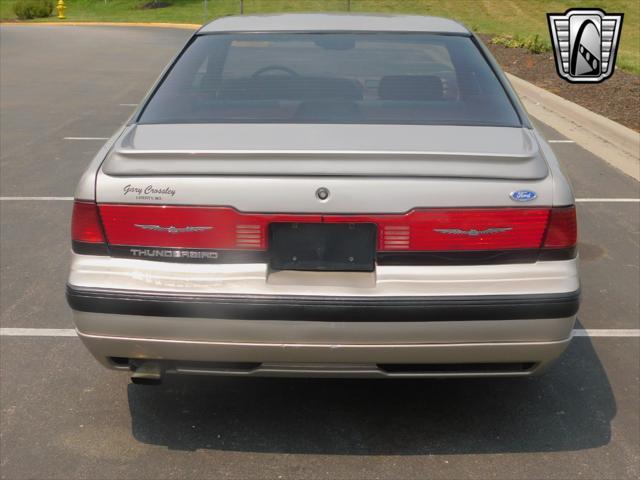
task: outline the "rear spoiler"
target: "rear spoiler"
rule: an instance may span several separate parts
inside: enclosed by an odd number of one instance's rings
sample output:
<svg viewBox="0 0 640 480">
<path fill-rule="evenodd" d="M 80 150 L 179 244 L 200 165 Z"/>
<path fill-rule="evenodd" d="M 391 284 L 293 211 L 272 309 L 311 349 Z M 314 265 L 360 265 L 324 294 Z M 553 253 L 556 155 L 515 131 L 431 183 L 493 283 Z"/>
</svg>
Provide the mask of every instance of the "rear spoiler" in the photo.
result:
<svg viewBox="0 0 640 480">
<path fill-rule="evenodd" d="M 387 176 L 488 178 L 530 180 L 546 178 L 548 172 L 546 164 L 538 159 L 538 152 L 519 155 L 443 152 L 338 151 L 284 150 L 142 150 L 120 149 L 112 152 L 108 162 L 103 169 L 106 174 L 116 176 L 193 175 L 267 175 L 290 176 L 302 175 L 321 176 Z"/>
<path fill-rule="evenodd" d="M 424 150 L 414 150 L 396 138 L 392 145 L 398 149 L 357 149 L 363 142 L 379 146 L 380 141 L 359 142 L 346 148 L 335 149 L 319 148 L 262 148 L 248 137 L 238 143 L 256 148 L 210 148 L 219 145 L 225 147 L 230 143 L 219 133 L 212 138 L 203 130 L 186 146 L 180 131 L 160 130 L 158 134 L 171 135 L 168 139 L 161 135 L 156 136 L 163 148 L 148 148 L 149 143 L 155 146 L 155 142 L 134 142 L 136 130 L 132 129 L 112 150 L 103 167 L 104 174 L 115 176 L 225 175 L 278 176 L 435 177 L 485 178 L 521 180 L 539 180 L 548 176 L 548 169 L 537 142 L 527 130 L 519 130 L 527 138 L 516 148 L 504 148 L 498 135 L 490 148 L 485 144 L 474 148 L 473 139 L 461 138 L 460 143 L 468 142 L 466 150 L 429 148 L 439 146 L 427 137 L 423 142 Z M 299 141 L 278 138 L 276 143 L 301 145 Z"/>
</svg>

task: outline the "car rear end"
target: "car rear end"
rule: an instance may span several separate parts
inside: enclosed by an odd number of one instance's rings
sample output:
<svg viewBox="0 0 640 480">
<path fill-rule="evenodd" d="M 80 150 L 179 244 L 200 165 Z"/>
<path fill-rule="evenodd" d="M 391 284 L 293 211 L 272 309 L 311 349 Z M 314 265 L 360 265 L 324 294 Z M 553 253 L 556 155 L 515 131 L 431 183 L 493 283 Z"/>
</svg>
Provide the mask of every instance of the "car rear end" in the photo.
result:
<svg viewBox="0 0 640 480">
<path fill-rule="evenodd" d="M 575 209 L 571 192 L 547 144 L 531 126 L 504 78 L 469 33 L 317 32 L 229 33 L 197 34 L 133 120 L 107 144 L 79 185 L 73 215 L 73 254 L 67 294 L 79 335 L 87 347 L 107 367 L 132 371 L 136 381 L 157 381 L 164 372 L 241 375 L 396 377 L 527 375 L 544 370 L 569 344 L 579 300 Z"/>
</svg>

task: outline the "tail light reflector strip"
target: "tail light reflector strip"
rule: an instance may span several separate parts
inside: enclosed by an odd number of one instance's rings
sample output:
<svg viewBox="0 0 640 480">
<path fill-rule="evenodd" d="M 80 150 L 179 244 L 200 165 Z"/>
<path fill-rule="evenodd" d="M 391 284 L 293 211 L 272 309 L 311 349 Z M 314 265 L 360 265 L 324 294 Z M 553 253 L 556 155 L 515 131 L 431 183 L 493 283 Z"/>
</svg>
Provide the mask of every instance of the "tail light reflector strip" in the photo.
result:
<svg viewBox="0 0 640 480">
<path fill-rule="evenodd" d="M 236 245 L 239 247 L 260 249 L 260 248 L 263 243 L 263 230 L 260 225 L 236 225 Z"/>
</svg>

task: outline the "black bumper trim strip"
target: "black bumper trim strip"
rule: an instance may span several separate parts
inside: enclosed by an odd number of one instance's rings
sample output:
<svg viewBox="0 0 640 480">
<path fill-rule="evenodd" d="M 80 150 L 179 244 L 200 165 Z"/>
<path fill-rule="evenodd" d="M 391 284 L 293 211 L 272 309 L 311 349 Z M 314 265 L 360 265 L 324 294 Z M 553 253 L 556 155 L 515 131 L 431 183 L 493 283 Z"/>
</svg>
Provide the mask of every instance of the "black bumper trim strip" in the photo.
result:
<svg viewBox="0 0 640 480">
<path fill-rule="evenodd" d="M 555 294 L 479 296 L 431 297 L 361 297 L 310 296 L 242 295 L 214 295 L 198 296 L 97 289 L 84 289 L 67 285 L 67 299 L 71 308 L 78 311 L 99 313 L 152 316 L 243 319 L 258 320 L 341 321 L 441 321 L 502 320 L 570 317 L 578 312 L 580 291 Z"/>
<path fill-rule="evenodd" d="M 107 245 L 103 243 L 96 243 L 80 242 L 73 240 L 72 243 L 72 251 L 78 254 L 89 255 L 103 255 L 101 256 L 109 255 L 109 251 Z"/>
</svg>

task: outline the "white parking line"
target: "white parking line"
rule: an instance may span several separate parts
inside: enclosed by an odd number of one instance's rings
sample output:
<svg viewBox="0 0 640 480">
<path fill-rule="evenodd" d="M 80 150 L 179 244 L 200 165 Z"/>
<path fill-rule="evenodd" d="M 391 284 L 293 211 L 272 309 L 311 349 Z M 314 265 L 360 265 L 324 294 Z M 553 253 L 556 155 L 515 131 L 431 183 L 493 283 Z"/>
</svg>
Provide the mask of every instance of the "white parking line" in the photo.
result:
<svg viewBox="0 0 640 480">
<path fill-rule="evenodd" d="M 575 141 L 571 140 L 548 140 L 548 143 L 575 143 Z"/>
<path fill-rule="evenodd" d="M 599 202 L 606 203 L 640 203 L 640 198 L 576 198 L 575 201 L 581 203 L 595 203 Z"/>
<path fill-rule="evenodd" d="M 640 329 L 574 329 L 572 333 L 572 337 L 640 337 Z"/>
<path fill-rule="evenodd" d="M 98 141 L 103 140 L 107 140 L 110 138 L 108 137 L 64 137 L 64 140 L 93 140 Z"/>
<path fill-rule="evenodd" d="M 0 336 L 36 337 L 76 337 L 76 329 L 62 329 L 40 328 L 0 328 Z M 574 329 L 572 333 L 572 337 L 614 337 L 619 338 L 634 337 L 640 337 L 640 329 Z"/>
<path fill-rule="evenodd" d="M 74 197 L 28 197 L 6 196 L 0 197 L 0 201 L 70 201 L 74 200 Z"/>
<path fill-rule="evenodd" d="M 0 328 L 0 336 L 18 336 L 25 337 L 23 336 L 46 337 L 73 337 L 77 336 L 75 329 L 63 329 L 41 328 Z"/>
</svg>

